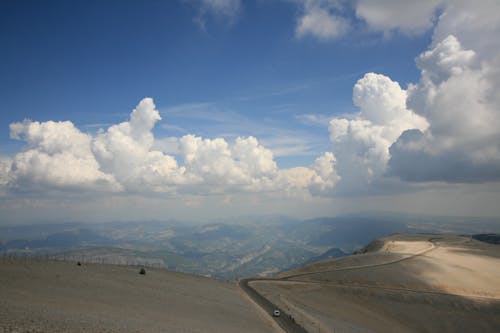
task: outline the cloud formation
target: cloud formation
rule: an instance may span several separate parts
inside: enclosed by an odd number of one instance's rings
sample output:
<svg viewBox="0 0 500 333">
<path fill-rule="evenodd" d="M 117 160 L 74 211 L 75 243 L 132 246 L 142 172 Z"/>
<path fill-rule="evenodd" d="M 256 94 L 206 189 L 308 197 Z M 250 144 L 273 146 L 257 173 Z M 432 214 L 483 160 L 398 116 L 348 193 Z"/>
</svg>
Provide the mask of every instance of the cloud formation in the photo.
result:
<svg viewBox="0 0 500 333">
<path fill-rule="evenodd" d="M 370 29 L 387 33 L 394 31 L 399 31 L 406 34 L 416 34 L 424 32 L 432 27 L 436 9 L 442 0 L 410 1 L 374 0 L 357 0 L 355 7 L 355 12 L 357 17 L 365 21 Z"/>
<path fill-rule="evenodd" d="M 417 66 L 421 71 L 421 78 L 416 84 L 412 84 L 405 90 L 387 77 L 370 73 L 358 82 L 353 89 L 353 102 L 361 109 L 360 113 L 348 119 L 336 118 L 330 121 L 330 133 L 338 174 L 342 178 L 337 187 L 339 191 L 358 191 L 366 185 L 394 175 L 404 181 L 419 182 L 438 181 L 463 183 L 496 181 L 500 180 L 500 98 L 497 93 L 500 89 L 500 43 L 497 37 L 500 33 L 500 18 L 494 14 L 500 12 L 500 2 L 484 0 L 473 3 L 469 1 L 432 1 L 424 2 L 402 1 L 397 4 L 383 0 L 355 2 L 356 15 L 366 21 L 369 28 L 387 33 L 398 31 L 411 34 L 423 32 L 432 26 L 437 11 L 441 10 L 433 35 L 433 44 L 416 59 Z"/>
<path fill-rule="evenodd" d="M 10 125 L 10 134 L 13 139 L 26 141 L 27 145 L 24 151 L 14 156 L 9 167 L 3 166 L 4 177 L 0 177 L 8 180 L 5 185 L 17 190 L 32 190 L 36 187 L 75 188 L 100 189 L 115 191 L 120 190 L 121 186 L 116 181 L 113 176 L 102 172 L 90 148 L 91 140 L 90 136 L 81 132 L 69 121 L 61 122 L 50 121 L 42 123 L 26 120 L 21 123 L 14 123 Z"/>
<path fill-rule="evenodd" d="M 477 51 L 464 49 L 458 39 L 454 35 L 450 35 L 417 58 L 417 64 L 423 73 L 419 84 L 410 86 L 409 91 L 408 105 L 428 120 L 431 126 L 425 131 L 405 133 L 391 148 L 391 173 L 410 181 L 482 182 L 500 179 L 500 106 L 494 92 L 500 88 L 499 76 L 494 74 L 490 63 L 486 60 L 479 62 Z"/>
<path fill-rule="evenodd" d="M 223 138 L 204 138 L 191 133 L 180 137 L 154 138 L 154 126 L 162 119 L 151 98 L 144 98 L 130 114 L 130 119 L 92 135 L 82 132 L 70 122 L 39 122 L 27 120 L 9 125 L 11 138 L 25 142 L 24 150 L 9 158 L 0 158 L 0 194 L 16 191 L 85 189 L 95 191 L 135 193 L 197 194 L 255 192 L 305 196 L 323 196 L 361 193 L 384 180 L 391 179 L 413 182 L 487 182 L 500 180 L 500 40 L 500 18 L 492 13 L 500 13 L 500 2 L 485 0 L 472 4 L 468 1 L 399 2 L 395 5 L 384 0 L 368 1 L 360 0 L 355 3 L 355 15 L 366 22 L 369 29 L 388 33 L 399 31 L 408 34 L 421 33 L 435 25 L 432 44 L 415 59 L 421 74 L 419 81 L 406 87 L 383 74 L 367 73 L 353 86 L 353 103 L 360 111 L 349 116 L 332 118 L 329 122 L 330 151 L 322 154 L 309 166 L 280 169 L 274 159 L 275 154 L 254 136 L 238 137 L 230 143 Z M 339 38 L 349 30 L 350 23 L 339 14 L 345 4 L 340 1 L 311 0 L 303 2 L 303 14 L 297 22 L 296 37 L 313 36 L 323 40 Z M 219 1 L 200 1 L 204 13 L 228 16 L 236 14 L 241 6 L 240 1 Z M 322 122 L 314 113 L 300 118 L 310 122 Z"/>
<path fill-rule="evenodd" d="M 329 41 L 337 39 L 347 34 L 354 27 L 358 28 L 365 27 L 371 31 L 381 32 L 388 36 L 394 32 L 398 32 L 408 35 L 414 35 L 422 33 L 433 27 L 437 12 L 444 0 L 412 1 L 370 0 L 360 0 L 351 2 L 344 0 L 306 0 L 297 2 L 303 11 L 298 18 L 295 29 L 295 35 L 299 38 L 310 36 L 322 41 Z M 351 9 L 354 13 L 352 18 L 346 15 Z M 358 23 L 364 22 L 364 26 Z"/>
<path fill-rule="evenodd" d="M 222 19 L 230 24 L 234 23 L 237 19 L 241 8 L 241 0 L 198 0 L 194 2 L 198 5 L 198 15 L 194 18 L 194 22 L 200 26 L 204 31 L 206 28 L 206 22 L 207 16 L 211 16 L 217 19 Z"/>
<path fill-rule="evenodd" d="M 405 130 L 416 129 L 424 130 L 428 125 L 426 120 L 406 108 L 407 93 L 398 84 L 382 74 L 368 73 L 356 83 L 353 89 L 353 103 L 360 108 L 360 112 L 350 119 L 344 118 L 332 118 L 329 128 L 333 154 L 335 154 L 337 171 L 342 180 L 339 184 L 339 191 L 350 192 L 362 190 L 374 180 L 384 175 L 390 155 L 389 148 Z"/>
<path fill-rule="evenodd" d="M 134 193 L 146 193 L 151 192 L 204 194 L 234 192 L 253 192 L 258 191 L 291 193 L 290 189 L 305 195 L 332 190 L 336 180 L 333 155 L 327 153 L 317 159 L 313 166 L 300 168 L 296 170 L 279 170 L 270 150 L 261 145 L 255 137 L 239 137 L 231 144 L 222 138 L 209 139 L 189 134 L 175 139 L 182 166 L 175 157 L 156 149 L 153 128 L 161 118 L 152 99 L 144 98 L 131 113 L 129 120 L 109 127 L 106 131 L 100 130 L 94 137 L 79 130 L 70 122 L 35 122 L 28 120 L 10 125 L 12 139 L 26 141 L 26 149 L 10 159 L 1 159 L 0 164 L 0 185 L 4 189 L 16 190 L 51 189 L 67 190 L 82 189 Z"/>
<path fill-rule="evenodd" d="M 295 33 L 298 38 L 302 38 L 309 35 L 317 38 L 321 40 L 333 40 L 345 34 L 349 29 L 349 22 L 341 16 L 335 14 L 334 10 L 336 6 L 334 2 L 330 1 L 322 1 L 308 0 L 303 3 L 303 15 L 298 20 Z"/>
</svg>

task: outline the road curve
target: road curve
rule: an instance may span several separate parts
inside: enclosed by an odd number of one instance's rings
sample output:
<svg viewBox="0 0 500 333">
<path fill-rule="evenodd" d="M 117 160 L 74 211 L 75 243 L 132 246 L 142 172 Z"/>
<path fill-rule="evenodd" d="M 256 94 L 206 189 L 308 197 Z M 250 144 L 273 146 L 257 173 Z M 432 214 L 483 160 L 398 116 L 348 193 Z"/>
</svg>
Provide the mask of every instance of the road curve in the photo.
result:
<svg viewBox="0 0 500 333">
<path fill-rule="evenodd" d="M 315 275 L 323 273 L 327 273 L 339 271 L 344 271 L 362 269 L 383 266 L 390 265 L 415 258 L 415 257 L 423 255 L 435 249 L 438 245 L 435 245 L 436 239 L 433 238 L 428 241 L 430 246 L 429 247 L 416 252 L 406 257 L 401 258 L 381 263 L 371 264 L 352 266 L 335 268 L 327 270 L 311 272 L 301 273 L 286 276 L 279 279 L 280 280 L 288 280 L 310 275 Z"/>
<path fill-rule="evenodd" d="M 289 314 L 286 313 L 260 294 L 252 287 L 248 284 L 253 281 L 265 280 L 267 279 L 253 279 L 243 279 L 239 280 L 239 285 L 241 289 L 245 292 L 260 306 L 271 316 L 274 310 L 277 309 L 281 312 L 281 317 L 272 317 L 285 332 L 292 333 L 307 333 L 307 331 L 301 326 L 296 323 Z"/>
<path fill-rule="evenodd" d="M 272 318 L 287 332 L 308 333 L 305 329 L 294 321 L 290 315 L 286 313 L 256 291 L 256 290 L 248 284 L 253 281 L 275 281 L 288 282 L 290 281 L 303 282 L 307 281 L 295 280 L 291 280 L 289 279 L 328 272 L 351 270 L 389 265 L 414 258 L 425 254 L 433 250 L 437 247 L 436 242 L 437 239 L 433 238 L 429 240 L 430 246 L 415 253 L 407 257 L 402 258 L 383 263 L 353 266 L 339 268 L 322 271 L 302 273 L 292 275 L 280 278 L 249 278 L 239 280 L 239 287 L 245 292 L 260 306 L 271 316 L 273 311 L 276 309 L 280 310 L 281 316 Z M 416 290 L 409 289 L 405 291 L 419 292 L 423 292 Z M 367 287 L 358 285 L 357 285 L 357 287 Z M 341 286 L 347 287 L 345 284 Z M 422 291 L 427 293 L 430 291 Z M 306 282 L 311 283 L 311 280 Z"/>
</svg>

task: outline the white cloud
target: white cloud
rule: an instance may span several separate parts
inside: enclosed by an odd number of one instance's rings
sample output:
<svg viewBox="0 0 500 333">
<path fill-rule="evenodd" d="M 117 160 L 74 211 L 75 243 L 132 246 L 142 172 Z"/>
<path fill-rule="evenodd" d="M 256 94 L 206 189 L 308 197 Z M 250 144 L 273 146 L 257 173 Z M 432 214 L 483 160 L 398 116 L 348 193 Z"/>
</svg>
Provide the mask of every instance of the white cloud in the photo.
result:
<svg viewBox="0 0 500 333">
<path fill-rule="evenodd" d="M 273 159 L 273 153 L 269 150 L 260 145 L 257 139 L 253 137 L 243 138 L 238 137 L 232 148 L 232 153 L 234 157 L 239 163 L 241 168 L 245 170 L 251 177 L 272 176 L 276 173 L 277 166 Z"/>
<path fill-rule="evenodd" d="M 332 195 L 335 187 L 340 178 L 336 172 L 336 163 L 334 155 L 330 152 L 327 152 L 317 158 L 311 167 L 297 167 L 279 170 L 276 177 L 275 186 L 283 191 L 290 196 L 301 196 L 305 198 L 315 195 L 327 196 Z"/>
<path fill-rule="evenodd" d="M 315 172 L 315 174 L 310 185 L 309 184 L 310 188 L 313 193 L 332 193 L 335 186 L 341 178 L 336 171 L 336 159 L 332 152 L 327 152 L 322 155 L 316 159 L 312 167 Z"/>
<path fill-rule="evenodd" d="M 179 167 L 175 158 L 153 149 L 154 138 L 152 130 L 156 122 L 162 120 L 151 98 L 144 98 L 131 114 L 130 121 L 111 126 L 106 132 L 99 133 L 93 141 L 92 149 L 103 170 L 115 176 L 117 180 L 129 190 L 140 191 L 144 188 L 150 190 L 163 192 L 173 190 L 173 186 L 184 181 L 185 168 Z"/>
<path fill-rule="evenodd" d="M 460 75 L 466 70 L 474 65 L 476 58 L 476 53 L 472 50 L 464 50 L 455 36 L 449 35 L 436 45 L 436 47 L 430 50 L 423 52 L 417 59 L 417 66 L 422 70 L 422 76 L 424 81 L 430 80 L 434 84 L 439 84 L 444 81 L 448 80 L 451 76 Z"/>
<path fill-rule="evenodd" d="M 230 24 L 233 24 L 237 19 L 241 9 L 241 0 L 200 0 L 194 1 L 198 6 L 198 13 L 193 22 L 197 23 L 204 31 L 206 28 L 206 21 L 208 14 L 218 19 L 223 19 Z"/>
<path fill-rule="evenodd" d="M 442 41 L 451 34 L 455 36 L 466 49 L 475 50 L 480 61 L 485 60 L 492 61 L 495 57 L 498 61 L 500 45 L 500 40 L 498 37 L 500 33 L 500 21 L 498 13 L 500 12 L 500 2 L 496 0 L 478 0 L 474 1 L 464 0 L 449 0 L 444 1 L 443 12 L 440 16 L 433 34 L 433 47 Z"/>
<path fill-rule="evenodd" d="M 309 137 L 300 133 L 296 133 L 295 135 L 286 133 L 288 134 L 278 134 L 273 137 L 261 141 L 265 146 L 272 150 L 273 156 L 277 157 L 292 156 L 315 156 L 319 153 L 317 152 L 325 149 L 318 149 L 323 144 L 319 144 L 318 141 L 322 143 L 321 138 Z"/>
<path fill-rule="evenodd" d="M 368 73 L 353 86 L 353 101 L 360 111 L 355 115 L 330 119 L 329 128 L 332 151 L 321 154 L 312 165 L 279 170 L 274 156 L 298 150 L 300 141 L 289 140 L 290 132 L 285 133 L 289 142 L 273 144 L 282 150 L 272 151 L 252 136 L 228 140 L 217 133 L 212 139 L 191 134 L 180 137 L 154 138 L 153 127 L 162 119 L 151 98 L 144 98 L 131 113 L 129 121 L 114 125 L 94 136 L 81 132 L 70 122 L 24 122 L 11 124 L 11 138 L 27 142 L 25 149 L 9 159 L 0 159 L 0 191 L 40 189 L 86 189 L 132 193 L 206 194 L 215 193 L 255 192 L 304 196 L 358 193 L 392 176 L 412 181 L 483 182 L 500 179 L 500 65 L 500 18 L 492 14 L 500 9 L 498 3 L 486 0 L 477 2 L 477 6 L 461 0 L 450 2 L 444 0 L 425 3 L 401 2 L 388 9 L 387 1 L 356 1 L 356 13 L 373 29 L 385 32 L 419 33 L 431 27 L 437 6 L 441 9 L 431 47 L 416 59 L 421 75 L 420 81 L 404 89 L 396 82 L 381 74 Z M 309 35 L 325 40 L 337 38 L 347 31 L 349 24 L 336 14 L 343 10 L 339 1 L 311 0 L 303 2 L 304 15 L 298 20 L 297 37 Z M 210 104 L 200 103 L 166 110 L 166 114 L 179 117 L 187 108 L 201 120 L 218 124 L 226 131 L 248 134 L 248 126 L 259 136 L 276 129 L 252 122 L 236 113 L 212 110 Z M 212 10 L 214 15 L 230 16 L 239 11 L 240 2 L 209 1 L 201 3 L 206 13 Z M 311 114 L 298 117 L 310 122 L 322 122 L 318 116 Z"/>
<path fill-rule="evenodd" d="M 330 118 L 329 116 L 322 114 L 300 114 L 295 116 L 296 119 L 307 125 L 311 125 L 323 127 L 328 127 L 328 125 Z"/>
<path fill-rule="evenodd" d="M 19 190 L 31 190 L 35 185 L 48 186 L 59 188 L 75 188 L 82 187 L 92 189 L 103 189 L 117 191 L 121 188 L 112 175 L 102 172 L 90 149 L 91 136 L 81 132 L 70 122 L 56 122 L 50 121 L 42 123 L 26 120 L 21 123 L 14 123 L 10 125 L 10 138 L 27 141 L 27 149 L 14 157 L 9 171 L 9 185 Z"/>
<path fill-rule="evenodd" d="M 206 7 L 208 10 L 212 11 L 217 14 L 222 15 L 226 15 L 231 16 L 238 12 L 241 5 L 241 0 L 201 0 L 202 6 Z"/>
<path fill-rule="evenodd" d="M 349 29 L 349 24 L 347 20 L 340 16 L 333 14 L 331 8 L 319 1 L 306 1 L 304 5 L 304 13 L 298 20 L 295 33 L 298 38 L 302 38 L 309 35 L 317 38 L 321 40 L 333 40 L 345 34 Z"/>
<path fill-rule="evenodd" d="M 12 163 L 12 159 L 4 157 L 0 157 L 0 187 L 3 186 L 7 185 L 9 181 L 9 174 L 11 167 Z"/>
<path fill-rule="evenodd" d="M 378 0 L 357 0 L 355 7 L 356 16 L 366 21 L 369 28 L 387 33 L 394 31 L 399 31 L 409 34 L 416 34 L 424 32 L 432 27 L 436 9 L 442 0 L 408 1 Z"/>
<path fill-rule="evenodd" d="M 432 49 L 421 54 L 416 61 L 423 74 L 419 83 L 410 87 L 408 103 L 411 108 L 428 119 L 430 126 L 426 131 L 405 133 L 391 149 L 392 158 L 390 164 L 392 173 L 406 180 L 417 181 L 482 182 L 500 179 L 500 106 L 494 94 L 500 88 L 499 76 L 491 74 L 491 66 L 486 59 L 480 63 L 478 53 L 473 50 L 464 50 L 456 36 L 449 35 Z"/>
<path fill-rule="evenodd" d="M 397 31 L 409 35 L 420 34 L 432 28 L 438 11 L 444 0 L 409 1 L 377 0 L 359 0 L 351 2 L 343 0 L 306 0 L 297 2 L 302 8 L 302 14 L 298 19 L 295 29 L 295 33 L 298 38 L 302 38 L 306 36 L 312 36 L 323 41 L 334 40 L 348 33 L 357 22 L 344 15 L 345 7 L 351 6 L 357 18 L 365 22 L 368 29 L 381 32 L 387 35 Z"/>
<path fill-rule="evenodd" d="M 405 130 L 417 128 L 423 130 L 428 126 L 426 121 L 406 108 L 406 91 L 401 88 L 398 83 L 383 75 L 372 73 L 368 73 L 356 83 L 353 89 L 353 102 L 361 110 L 354 119 L 334 118 L 330 121 L 330 136 L 338 174 L 341 178 L 339 189 L 346 192 L 362 190 L 374 180 L 380 177 L 385 173 L 389 156 L 389 148 Z"/>
<path fill-rule="evenodd" d="M 236 162 L 232 157 L 228 143 L 223 138 L 209 139 L 205 139 L 192 135 L 186 135 L 180 139 L 180 148 L 188 173 L 193 175 L 197 182 L 215 186 L 220 185 L 244 185 L 250 183 L 250 177 L 237 167 Z"/>
<path fill-rule="evenodd" d="M 315 173 L 311 168 L 303 167 L 295 167 L 280 171 L 277 178 L 278 186 L 285 189 L 289 193 L 293 193 L 297 191 L 303 192 L 303 189 L 308 187 L 312 183 Z"/>
<path fill-rule="evenodd" d="M 323 40 L 335 39 L 344 34 L 348 28 L 348 22 L 339 16 L 331 15 L 326 9 L 320 8 L 314 8 L 307 11 L 299 20 L 295 33 L 299 39 L 300 38 L 310 35 Z"/>
<path fill-rule="evenodd" d="M 388 173 L 410 181 L 486 182 L 500 180 L 500 97 L 497 93 L 500 89 L 500 16 L 500 2 L 487 0 L 473 2 L 464 0 L 450 1 L 401 1 L 397 2 L 382 0 L 368 1 L 360 0 L 355 5 L 356 15 L 367 22 L 368 28 L 386 33 L 397 31 L 409 34 L 422 33 L 433 26 L 433 21 L 437 20 L 430 49 L 424 52 L 415 60 L 421 72 L 421 80 L 404 91 L 391 82 L 380 77 L 366 77 L 354 87 L 354 103 L 362 109 L 356 119 L 332 119 L 330 126 L 333 151 L 337 160 L 337 171 L 342 178 L 337 190 L 355 191 L 364 184 L 383 180 Z"/>
<path fill-rule="evenodd" d="M 177 137 L 166 137 L 164 138 L 155 138 L 154 143 L 152 149 L 160 151 L 164 153 L 176 155 L 180 153 L 179 148 L 179 138 Z"/>
<path fill-rule="evenodd" d="M 121 191 L 125 193 L 165 193 L 202 194 L 264 191 L 278 193 L 291 187 L 296 191 L 308 195 L 313 189 L 317 194 L 333 188 L 335 181 L 333 165 L 335 159 L 328 153 L 317 160 L 311 168 L 302 168 L 310 175 L 298 183 L 293 177 L 284 177 L 281 173 L 287 174 L 287 170 L 279 170 L 271 151 L 263 146 L 255 137 L 237 137 L 233 143 L 229 143 L 223 138 L 204 138 L 193 135 L 155 139 L 152 130 L 161 117 L 152 99 L 144 98 L 130 114 L 130 120 L 109 127 L 106 131 L 102 130 L 94 136 L 80 132 L 71 122 L 25 122 L 11 124 L 11 138 L 26 141 L 26 150 L 15 155 L 12 160 L 3 158 L 0 162 L 0 186 L 4 189 L 86 189 L 106 191 Z M 173 156 L 169 155 L 165 151 L 171 151 L 178 156 L 182 164 Z"/>
</svg>

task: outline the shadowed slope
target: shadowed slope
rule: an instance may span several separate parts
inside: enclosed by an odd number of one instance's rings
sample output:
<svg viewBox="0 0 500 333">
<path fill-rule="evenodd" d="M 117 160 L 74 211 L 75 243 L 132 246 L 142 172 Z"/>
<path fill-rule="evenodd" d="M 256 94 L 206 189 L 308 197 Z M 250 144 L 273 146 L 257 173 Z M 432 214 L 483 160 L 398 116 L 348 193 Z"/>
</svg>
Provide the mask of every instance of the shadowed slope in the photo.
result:
<svg viewBox="0 0 500 333">
<path fill-rule="evenodd" d="M 251 285 L 260 293 L 278 306 L 293 314 L 300 324 L 310 331 L 322 327 L 329 330 L 355 332 L 413 332 L 417 331 L 440 332 L 470 331 L 497 332 L 500 325 L 500 247 L 475 241 L 468 238 L 431 235 L 393 235 L 375 241 L 365 248 L 367 253 L 307 265 L 278 275 L 282 279 L 255 281 Z"/>
</svg>

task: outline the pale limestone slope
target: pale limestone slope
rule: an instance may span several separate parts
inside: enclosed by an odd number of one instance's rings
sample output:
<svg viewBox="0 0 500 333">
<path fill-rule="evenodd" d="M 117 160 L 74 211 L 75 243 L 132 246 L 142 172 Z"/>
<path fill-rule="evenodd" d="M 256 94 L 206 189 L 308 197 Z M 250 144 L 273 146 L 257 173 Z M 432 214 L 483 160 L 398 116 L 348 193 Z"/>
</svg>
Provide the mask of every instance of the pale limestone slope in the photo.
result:
<svg viewBox="0 0 500 333">
<path fill-rule="evenodd" d="M 490 245 L 467 238 L 429 235 L 394 235 L 377 240 L 366 248 L 368 253 L 311 264 L 279 275 L 289 279 L 284 281 L 253 281 L 254 287 L 280 306 L 289 311 L 310 331 L 318 331 L 318 327 L 324 332 L 338 331 L 357 332 L 498 332 L 500 327 L 500 246 Z"/>
<path fill-rule="evenodd" d="M 245 297 L 234 283 L 217 281 L 207 278 L 155 269 L 148 269 L 146 275 L 138 274 L 140 268 L 95 264 L 78 266 L 74 263 L 47 261 L 2 260 L 0 264 L 0 332 L 177 332 L 272 332 L 274 328 L 269 320 Z"/>
</svg>

